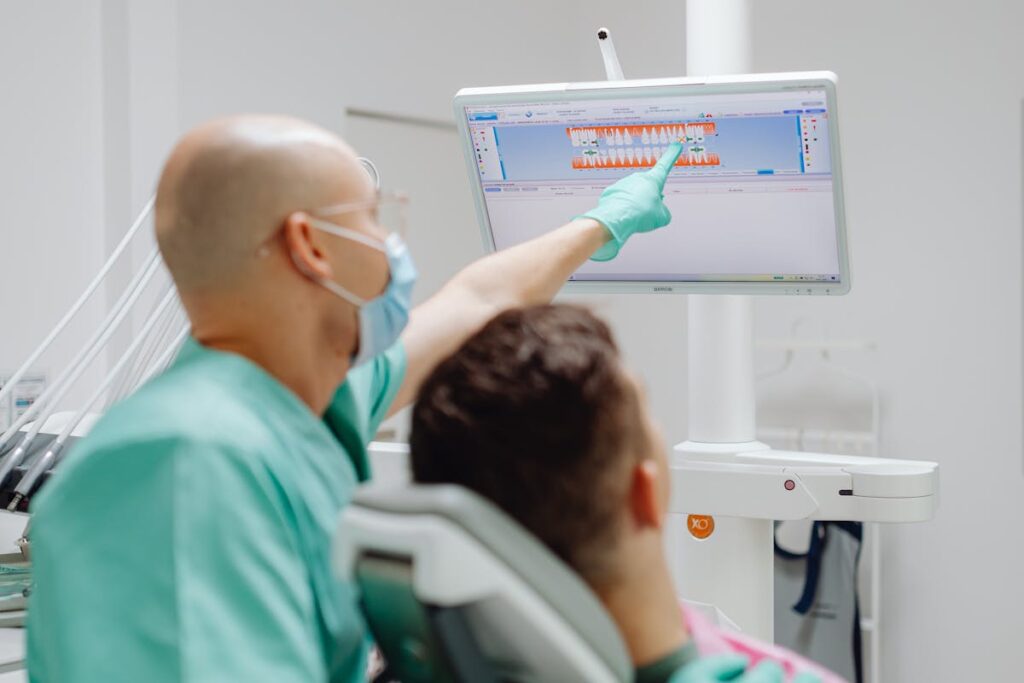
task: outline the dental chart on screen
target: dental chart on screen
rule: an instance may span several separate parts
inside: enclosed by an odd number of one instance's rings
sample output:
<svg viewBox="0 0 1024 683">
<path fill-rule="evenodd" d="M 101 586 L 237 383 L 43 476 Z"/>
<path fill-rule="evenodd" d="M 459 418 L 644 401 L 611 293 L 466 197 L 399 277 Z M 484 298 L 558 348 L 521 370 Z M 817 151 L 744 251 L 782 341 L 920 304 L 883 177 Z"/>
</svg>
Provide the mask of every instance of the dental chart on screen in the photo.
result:
<svg viewBox="0 0 1024 683">
<path fill-rule="evenodd" d="M 806 83 L 769 82 L 697 85 L 616 86 L 529 92 L 528 88 L 464 90 L 455 99 L 488 247 L 500 250 L 552 230 L 593 207 L 604 189 L 620 177 L 652 167 L 671 142 L 680 141 L 684 147 L 669 176 L 663 195 L 674 219 L 668 227 L 632 239 L 611 262 L 589 262 L 572 275 L 572 283 L 665 283 L 678 285 L 678 291 L 697 291 L 721 284 L 738 291 L 840 294 L 848 289 L 841 193 L 837 180 L 834 98 L 830 80 L 808 78 Z"/>
</svg>

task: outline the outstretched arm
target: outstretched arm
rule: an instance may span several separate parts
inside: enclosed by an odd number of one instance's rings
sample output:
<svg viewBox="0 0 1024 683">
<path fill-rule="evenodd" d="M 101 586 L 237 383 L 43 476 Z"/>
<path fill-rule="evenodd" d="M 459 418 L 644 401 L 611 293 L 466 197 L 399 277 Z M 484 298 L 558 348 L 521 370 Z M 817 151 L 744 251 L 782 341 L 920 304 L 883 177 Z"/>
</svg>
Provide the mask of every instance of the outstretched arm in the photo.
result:
<svg viewBox="0 0 1024 683">
<path fill-rule="evenodd" d="M 566 281 L 587 259 L 606 260 L 612 258 L 633 233 L 650 231 L 668 224 L 672 217 L 663 202 L 662 193 L 666 179 L 682 148 L 675 142 L 652 169 L 625 177 L 606 189 L 595 209 L 553 231 L 535 239 L 484 257 L 463 269 L 436 294 L 414 310 L 402 338 L 407 356 L 406 376 L 389 412 L 394 413 L 412 401 L 424 379 L 437 363 L 451 353 L 493 316 L 507 309 L 549 302 Z"/>
<path fill-rule="evenodd" d="M 442 287 L 435 295 L 413 310 L 402 340 L 406 350 L 407 366 L 405 378 L 391 409 L 392 414 L 411 402 L 426 376 L 438 362 L 453 352 L 467 338 L 495 315 L 507 309 L 550 301 L 571 274 L 608 240 L 608 233 L 601 223 L 591 218 L 581 218 L 538 238 L 484 257 L 467 266 Z"/>
</svg>

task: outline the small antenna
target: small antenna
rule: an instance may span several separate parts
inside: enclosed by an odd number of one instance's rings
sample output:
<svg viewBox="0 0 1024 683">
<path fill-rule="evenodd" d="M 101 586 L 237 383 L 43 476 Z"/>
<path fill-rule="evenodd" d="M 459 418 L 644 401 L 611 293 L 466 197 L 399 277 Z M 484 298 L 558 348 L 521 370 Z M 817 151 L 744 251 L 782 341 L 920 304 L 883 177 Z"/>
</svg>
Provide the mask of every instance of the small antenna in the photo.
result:
<svg viewBox="0 0 1024 683">
<path fill-rule="evenodd" d="M 621 68 L 609 29 L 605 27 L 600 27 L 597 32 L 597 35 L 606 73 L 606 79 L 609 81 L 617 81 L 624 80 L 624 76 Z"/>
</svg>

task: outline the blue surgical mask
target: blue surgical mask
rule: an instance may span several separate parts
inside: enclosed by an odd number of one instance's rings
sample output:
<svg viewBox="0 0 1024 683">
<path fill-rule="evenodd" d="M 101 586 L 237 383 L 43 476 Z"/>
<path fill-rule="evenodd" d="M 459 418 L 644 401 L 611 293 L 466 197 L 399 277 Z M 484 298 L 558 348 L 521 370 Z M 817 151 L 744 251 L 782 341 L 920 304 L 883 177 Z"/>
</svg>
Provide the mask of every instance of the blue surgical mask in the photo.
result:
<svg viewBox="0 0 1024 683">
<path fill-rule="evenodd" d="M 417 272 L 407 246 L 399 234 L 393 233 L 383 242 L 362 233 L 311 216 L 310 225 L 316 229 L 363 244 L 384 253 L 387 258 L 390 274 L 389 282 L 384 292 L 375 298 L 367 300 L 355 294 L 335 281 L 324 278 L 314 278 L 318 283 L 330 291 L 358 308 L 359 329 L 358 334 L 358 350 L 352 360 L 353 367 L 364 363 L 387 350 L 396 342 L 408 322 L 413 288 L 417 277 Z"/>
</svg>

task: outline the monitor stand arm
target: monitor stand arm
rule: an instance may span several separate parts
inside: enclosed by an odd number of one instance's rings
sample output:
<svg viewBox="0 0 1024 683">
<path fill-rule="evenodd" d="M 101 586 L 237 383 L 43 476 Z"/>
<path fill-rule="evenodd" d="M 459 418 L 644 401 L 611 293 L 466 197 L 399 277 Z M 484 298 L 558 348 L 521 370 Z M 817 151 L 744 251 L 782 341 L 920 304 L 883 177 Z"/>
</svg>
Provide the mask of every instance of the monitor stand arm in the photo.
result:
<svg viewBox="0 0 1024 683">
<path fill-rule="evenodd" d="M 756 441 L 753 353 L 753 306 L 751 297 L 732 295 L 689 295 L 688 300 L 688 441 L 675 446 L 670 463 L 672 497 L 669 510 L 674 513 L 668 525 L 670 558 L 677 590 L 682 598 L 715 605 L 746 632 L 771 642 L 773 634 L 774 585 L 774 548 L 772 515 L 736 514 L 735 504 L 747 503 L 742 512 L 763 512 L 761 490 L 746 491 L 747 465 L 736 460 L 738 454 L 767 452 L 769 447 Z M 735 503 L 731 509 L 703 507 L 707 498 L 691 496 L 694 488 L 705 484 L 714 472 L 717 497 Z"/>
</svg>

